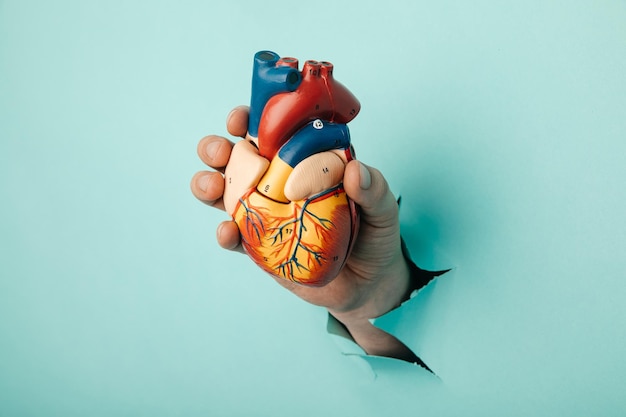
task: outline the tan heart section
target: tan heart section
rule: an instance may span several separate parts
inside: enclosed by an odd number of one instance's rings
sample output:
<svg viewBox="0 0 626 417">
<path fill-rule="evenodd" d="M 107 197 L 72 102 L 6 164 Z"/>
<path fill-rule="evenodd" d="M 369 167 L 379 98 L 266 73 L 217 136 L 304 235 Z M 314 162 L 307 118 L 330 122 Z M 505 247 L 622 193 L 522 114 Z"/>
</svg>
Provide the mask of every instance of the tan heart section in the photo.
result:
<svg viewBox="0 0 626 417">
<path fill-rule="evenodd" d="M 355 205 L 347 196 L 341 184 L 305 200 L 280 203 L 266 197 L 254 189 L 250 190 L 240 198 L 233 212 L 233 217 L 239 228 L 242 239 L 242 243 L 248 254 L 258 265 L 273 276 L 312 286 L 322 286 L 333 280 L 339 273 L 349 255 L 358 225 L 358 213 Z"/>
</svg>

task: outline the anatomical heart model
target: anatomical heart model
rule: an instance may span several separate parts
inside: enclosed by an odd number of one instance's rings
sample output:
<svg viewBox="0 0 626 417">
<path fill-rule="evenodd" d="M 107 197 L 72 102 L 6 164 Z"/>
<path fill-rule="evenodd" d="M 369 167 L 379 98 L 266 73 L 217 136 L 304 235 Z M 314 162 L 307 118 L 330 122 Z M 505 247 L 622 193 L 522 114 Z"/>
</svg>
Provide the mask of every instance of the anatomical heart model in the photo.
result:
<svg viewBox="0 0 626 417">
<path fill-rule="evenodd" d="M 347 197 L 342 182 L 345 164 L 354 158 L 347 123 L 357 115 L 360 109 L 359 101 L 341 84 L 333 78 L 333 64 L 326 62 L 306 61 L 300 71 L 298 59 L 281 57 L 271 51 L 260 51 L 254 56 L 250 113 L 247 138 L 234 146 L 225 174 L 224 204 L 227 211 L 238 225 L 244 247 L 248 254 L 259 266 L 272 275 L 306 285 L 321 286 L 333 280 L 340 271 L 350 253 L 358 228 L 358 214 L 356 205 Z"/>
</svg>

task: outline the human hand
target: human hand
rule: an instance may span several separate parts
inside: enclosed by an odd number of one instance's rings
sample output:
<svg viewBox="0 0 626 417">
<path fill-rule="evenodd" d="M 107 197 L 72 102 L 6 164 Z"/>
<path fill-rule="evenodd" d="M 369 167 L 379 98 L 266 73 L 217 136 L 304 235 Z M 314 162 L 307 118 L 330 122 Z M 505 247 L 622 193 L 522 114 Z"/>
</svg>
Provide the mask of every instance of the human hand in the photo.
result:
<svg viewBox="0 0 626 417">
<path fill-rule="evenodd" d="M 359 161 L 351 161 L 344 167 L 343 184 L 347 195 L 360 206 L 360 229 L 352 251 L 342 270 L 334 280 L 322 287 L 306 286 L 275 277 L 277 282 L 307 302 L 327 308 L 330 313 L 347 327 L 357 343 L 368 353 L 394 357 L 407 356 L 406 352 L 398 352 L 399 346 L 391 346 L 398 340 L 371 325 L 369 319 L 377 317 L 393 309 L 406 299 L 411 289 L 409 266 L 402 252 L 397 203 L 384 177 L 377 169 L 367 166 Z M 199 200 L 213 207 L 224 210 L 224 173 L 229 163 L 234 143 L 224 137 L 212 135 L 204 138 L 198 143 L 198 154 L 201 160 L 214 170 L 195 173 L 191 183 L 192 192 Z M 221 222 L 217 229 L 217 241 L 223 248 L 243 252 L 238 228 L 233 220 Z M 227 118 L 227 130 L 231 135 L 245 138 L 247 133 L 248 109 L 242 106 L 234 109 Z"/>
</svg>

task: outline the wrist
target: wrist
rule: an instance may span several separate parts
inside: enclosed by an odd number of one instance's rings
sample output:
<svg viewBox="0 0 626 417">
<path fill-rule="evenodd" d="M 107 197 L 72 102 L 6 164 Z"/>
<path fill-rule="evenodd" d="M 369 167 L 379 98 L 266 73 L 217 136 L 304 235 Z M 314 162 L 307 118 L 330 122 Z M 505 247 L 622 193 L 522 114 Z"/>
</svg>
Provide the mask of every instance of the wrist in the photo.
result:
<svg viewBox="0 0 626 417">
<path fill-rule="evenodd" d="M 408 300 L 413 293 L 426 285 L 435 277 L 447 272 L 449 270 L 435 271 L 429 271 L 421 269 L 413 262 L 404 242 L 401 240 L 400 254 L 385 270 L 389 273 L 379 277 L 380 281 L 385 281 L 384 285 L 375 288 L 364 297 L 366 301 L 355 308 L 338 311 L 329 309 L 329 313 L 333 317 L 336 328 L 342 328 L 344 332 L 335 334 L 342 335 L 355 343 L 368 355 L 389 357 L 403 360 L 420 365 L 426 369 L 430 370 L 401 339 L 374 324 L 373 320 L 395 309 Z"/>
<path fill-rule="evenodd" d="M 369 320 L 382 316 L 397 307 L 408 298 L 412 290 L 411 269 L 401 250 L 398 250 L 396 255 L 388 267 L 382 269 L 380 278 L 376 279 L 377 285 L 368 285 L 367 293 L 362 298 L 364 301 L 357 306 L 348 310 L 340 310 L 328 309 L 330 314 L 346 326 L 359 327 L 365 326 L 365 322 L 370 325 Z"/>
</svg>

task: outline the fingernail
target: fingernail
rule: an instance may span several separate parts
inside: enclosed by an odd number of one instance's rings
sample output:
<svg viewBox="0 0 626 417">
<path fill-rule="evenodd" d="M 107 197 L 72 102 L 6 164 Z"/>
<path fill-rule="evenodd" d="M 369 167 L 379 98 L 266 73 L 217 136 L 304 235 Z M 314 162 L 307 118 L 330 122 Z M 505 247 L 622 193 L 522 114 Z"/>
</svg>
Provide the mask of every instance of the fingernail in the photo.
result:
<svg viewBox="0 0 626 417">
<path fill-rule="evenodd" d="M 369 171 L 364 164 L 360 163 L 359 162 L 360 172 L 360 182 L 359 184 L 361 189 L 366 190 L 371 186 L 371 176 Z"/>
<path fill-rule="evenodd" d="M 214 160 L 217 153 L 221 145 L 222 144 L 217 141 L 213 141 L 208 144 L 207 144 L 205 149 L 207 157 L 208 157 L 212 160 Z"/>
<path fill-rule="evenodd" d="M 235 108 L 229 112 L 226 118 L 226 123 L 228 126 L 228 122 L 229 123 L 232 116 L 235 112 L 238 109 L 236 108 Z"/>
<path fill-rule="evenodd" d="M 197 181 L 197 185 L 200 190 L 204 192 L 206 192 L 208 188 L 209 178 L 209 176 L 207 175 L 202 175 Z"/>
</svg>

